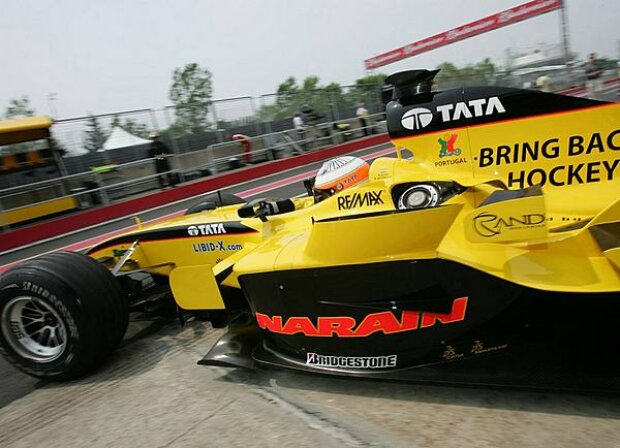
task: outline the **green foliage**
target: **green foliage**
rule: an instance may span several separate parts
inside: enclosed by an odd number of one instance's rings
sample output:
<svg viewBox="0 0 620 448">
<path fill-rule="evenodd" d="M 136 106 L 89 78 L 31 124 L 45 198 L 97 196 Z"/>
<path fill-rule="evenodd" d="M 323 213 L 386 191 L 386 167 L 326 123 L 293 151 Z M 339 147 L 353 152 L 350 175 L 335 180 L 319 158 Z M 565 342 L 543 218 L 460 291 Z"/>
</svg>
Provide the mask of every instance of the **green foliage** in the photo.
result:
<svg viewBox="0 0 620 448">
<path fill-rule="evenodd" d="M 24 118 L 34 116 L 35 111 L 30 104 L 30 99 L 25 95 L 20 98 L 11 99 L 8 106 L 5 111 L 4 117 L 0 116 L 0 119 L 11 119 Z M 19 143 L 10 145 L 5 145 L 0 147 L 0 155 L 20 153 L 35 149 L 36 143 L 30 142 L 23 143 Z"/>
<path fill-rule="evenodd" d="M 133 135 L 143 138 L 148 138 L 149 134 L 149 129 L 147 125 L 136 121 L 130 118 L 126 118 L 124 121 L 117 115 L 115 115 L 111 123 L 111 129 L 118 127 Z"/>
<path fill-rule="evenodd" d="M 387 75 L 380 73 L 377 74 L 369 75 L 356 80 L 355 83 L 356 88 L 363 89 L 373 89 L 377 86 L 383 84 L 387 76 Z"/>
<path fill-rule="evenodd" d="M 256 113 L 258 120 L 262 122 L 267 122 L 279 119 L 279 118 L 283 118 L 281 113 L 282 109 L 276 104 L 272 105 L 264 105 L 259 108 Z"/>
<path fill-rule="evenodd" d="M 496 67 L 489 58 L 485 59 L 473 65 L 468 65 L 462 68 L 459 68 L 448 61 L 438 65 L 440 72 L 436 77 L 435 81 L 441 89 L 465 85 L 480 84 L 485 84 L 490 83 L 496 71 Z"/>
<path fill-rule="evenodd" d="M 263 105 L 257 112 L 258 120 L 267 121 L 290 118 L 296 113 L 307 110 L 312 109 L 313 114 L 335 121 L 344 111 L 354 109 L 359 102 L 372 103 L 377 97 L 376 92 L 380 91 L 380 86 L 386 75 L 380 74 L 358 79 L 355 85 L 345 93 L 343 88 L 337 83 L 333 82 L 325 86 L 320 86 L 320 79 L 315 76 L 308 76 L 298 85 L 297 80 L 293 77 L 288 78 L 278 86 L 274 105 Z"/>
<path fill-rule="evenodd" d="M 356 80 L 354 85 L 346 89 L 336 83 L 331 83 L 326 86 L 321 86 L 317 76 L 308 76 L 299 85 L 294 77 L 289 77 L 279 85 L 276 92 L 274 104 L 261 106 L 257 112 L 259 121 L 269 121 L 290 118 L 296 113 L 302 111 L 307 108 L 311 108 L 316 114 L 325 116 L 331 120 L 336 120 L 346 117 L 352 117 L 357 106 L 363 103 L 368 110 L 372 113 L 382 112 L 381 89 L 387 75 L 379 73 L 362 77 Z M 442 89 L 460 85 L 483 84 L 492 82 L 496 72 L 496 67 L 488 57 L 479 62 L 460 68 L 449 62 L 444 62 L 438 66 L 441 70 L 435 80 Z"/>
<path fill-rule="evenodd" d="M 282 118 L 293 115 L 298 108 L 298 104 L 297 99 L 299 95 L 299 88 L 294 77 L 290 77 L 278 86 L 276 96 L 276 105 L 278 109 L 276 112 L 275 119 Z"/>
<path fill-rule="evenodd" d="M 618 64 L 619 60 L 610 58 L 608 58 L 602 57 L 604 58 L 599 58 L 595 59 L 595 61 L 599 67 L 603 70 L 611 70 L 618 69 Z"/>
<path fill-rule="evenodd" d="M 5 119 L 10 119 L 30 117 L 34 116 L 35 112 L 30 103 L 29 97 L 24 95 L 20 98 L 15 98 L 10 100 L 9 105 L 6 109 L 5 114 Z"/>
<path fill-rule="evenodd" d="M 207 115 L 210 104 L 212 93 L 212 76 L 210 71 L 206 68 L 202 68 L 196 63 L 187 64 L 182 68 L 176 68 L 173 73 L 173 81 L 169 92 L 169 96 L 175 107 L 176 121 L 173 128 L 182 134 L 198 133 L 205 131 L 209 125 Z"/>
<path fill-rule="evenodd" d="M 90 115 L 88 119 L 86 132 L 85 130 L 84 135 L 84 148 L 90 153 L 95 153 L 101 149 L 102 149 L 108 135 L 101 126 L 99 122 L 95 116 Z"/>
<path fill-rule="evenodd" d="M 182 126 L 177 123 L 173 123 L 173 124 L 166 128 L 167 129 L 159 130 L 158 132 L 161 138 L 165 140 L 168 139 L 168 140 L 176 137 L 184 135 L 186 131 L 185 127 Z"/>
<path fill-rule="evenodd" d="M 381 88 L 387 75 L 380 73 L 378 74 L 370 75 L 357 79 L 354 86 L 349 91 L 346 97 L 348 108 L 355 108 L 360 104 L 364 104 L 372 112 L 379 112 L 379 110 L 373 110 L 373 106 L 378 107 L 381 103 Z"/>
</svg>

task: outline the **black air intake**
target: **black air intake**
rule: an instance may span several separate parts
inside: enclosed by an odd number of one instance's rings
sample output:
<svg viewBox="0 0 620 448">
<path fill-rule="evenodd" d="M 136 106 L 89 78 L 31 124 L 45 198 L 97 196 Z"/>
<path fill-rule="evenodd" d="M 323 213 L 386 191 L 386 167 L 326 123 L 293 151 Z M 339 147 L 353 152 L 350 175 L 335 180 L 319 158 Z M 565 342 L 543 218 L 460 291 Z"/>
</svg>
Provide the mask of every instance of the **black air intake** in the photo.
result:
<svg viewBox="0 0 620 448">
<path fill-rule="evenodd" d="M 432 88 L 433 80 L 439 71 L 439 69 L 434 70 L 410 70 L 396 73 L 389 76 L 384 81 L 385 85 L 392 85 L 392 100 L 398 100 L 416 95 L 430 92 Z"/>
</svg>

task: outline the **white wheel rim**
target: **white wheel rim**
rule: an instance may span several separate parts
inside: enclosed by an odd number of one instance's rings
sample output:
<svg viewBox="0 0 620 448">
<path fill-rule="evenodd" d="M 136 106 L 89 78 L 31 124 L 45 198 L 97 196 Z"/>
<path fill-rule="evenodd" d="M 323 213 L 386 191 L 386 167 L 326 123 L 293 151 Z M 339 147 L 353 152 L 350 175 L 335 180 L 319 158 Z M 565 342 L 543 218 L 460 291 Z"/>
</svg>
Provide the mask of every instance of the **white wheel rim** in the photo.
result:
<svg viewBox="0 0 620 448">
<path fill-rule="evenodd" d="M 22 357 L 41 363 L 51 362 L 60 357 L 66 348 L 67 338 L 67 330 L 65 322 L 51 305 L 37 297 L 27 296 L 19 296 L 9 300 L 2 313 L 2 331 L 5 339 L 11 348 Z"/>
</svg>

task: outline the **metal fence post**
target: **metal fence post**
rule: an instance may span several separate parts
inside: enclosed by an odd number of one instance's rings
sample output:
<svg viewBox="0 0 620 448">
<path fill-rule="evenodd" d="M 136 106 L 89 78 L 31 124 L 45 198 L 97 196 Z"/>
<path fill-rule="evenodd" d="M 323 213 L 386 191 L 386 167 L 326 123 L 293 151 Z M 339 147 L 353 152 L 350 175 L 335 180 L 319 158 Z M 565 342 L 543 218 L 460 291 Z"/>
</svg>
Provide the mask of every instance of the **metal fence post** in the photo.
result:
<svg viewBox="0 0 620 448">
<path fill-rule="evenodd" d="M 100 173 L 96 172 L 94 174 L 95 181 L 98 186 L 103 204 L 106 205 L 110 203 L 110 200 L 103 182 L 103 179 Z"/>
<path fill-rule="evenodd" d="M 254 99 L 253 97 L 250 97 L 250 105 L 252 112 L 252 113 L 254 120 L 255 128 L 257 136 L 261 135 L 261 131 L 260 122 L 257 115 L 257 112 L 255 104 Z"/>
<path fill-rule="evenodd" d="M 334 93 L 331 93 L 329 97 L 330 106 L 333 119 L 333 121 L 338 121 L 340 120 L 340 116 L 339 111 L 337 106 L 338 100 Z"/>
<path fill-rule="evenodd" d="M 155 112 L 153 109 L 149 109 L 150 114 L 153 127 L 154 130 L 159 131 L 160 131 L 160 127 L 158 125 L 157 118 L 156 120 Z"/>
<path fill-rule="evenodd" d="M 172 148 L 174 153 L 180 155 L 181 151 L 178 144 L 178 138 L 170 134 L 169 139 L 172 144 Z M 166 123 L 169 129 L 173 124 L 173 121 L 170 116 L 169 111 L 169 107 L 165 107 L 163 110 L 165 119 L 166 119 Z"/>
<path fill-rule="evenodd" d="M 271 120 L 267 120 L 266 116 L 263 120 L 263 124 L 265 128 L 266 133 L 269 134 L 273 133 L 272 127 L 271 124 Z M 264 95 L 260 97 L 261 105 L 261 107 L 264 111 L 265 103 L 265 99 Z"/>
<path fill-rule="evenodd" d="M 2 201 L 0 197 L 0 226 L 2 227 L 3 231 L 7 231 L 10 230 L 10 226 L 8 223 L 8 217 L 5 213 L 2 205 Z"/>
<path fill-rule="evenodd" d="M 219 121 L 218 116 L 216 110 L 216 104 L 217 103 L 213 102 L 208 103 L 210 104 L 212 109 L 212 113 L 215 123 L 215 127 L 217 139 L 219 143 L 223 143 L 223 138 L 220 132 L 219 127 Z"/>
</svg>

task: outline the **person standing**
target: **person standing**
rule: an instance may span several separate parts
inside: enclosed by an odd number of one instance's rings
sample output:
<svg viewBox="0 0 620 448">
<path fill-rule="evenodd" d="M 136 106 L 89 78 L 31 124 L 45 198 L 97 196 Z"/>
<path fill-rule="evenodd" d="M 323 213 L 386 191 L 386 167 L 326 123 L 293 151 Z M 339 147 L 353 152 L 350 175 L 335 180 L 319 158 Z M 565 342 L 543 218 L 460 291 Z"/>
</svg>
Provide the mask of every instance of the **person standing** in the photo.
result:
<svg viewBox="0 0 620 448">
<path fill-rule="evenodd" d="M 356 116 L 358 117 L 363 133 L 364 137 L 370 135 L 370 130 L 368 127 L 368 119 L 369 113 L 367 109 L 365 108 L 363 103 L 360 103 L 356 111 Z"/>
<path fill-rule="evenodd" d="M 149 157 L 154 160 L 156 171 L 159 174 L 158 181 L 162 189 L 167 186 L 174 187 L 176 183 L 173 174 L 170 170 L 170 166 L 168 158 L 171 153 L 169 148 L 161 139 L 157 132 L 152 132 L 149 136 L 152 141 L 149 150 Z"/>
<path fill-rule="evenodd" d="M 305 151 L 305 145 L 306 131 L 307 127 L 304 122 L 300 114 L 296 113 L 293 118 L 293 124 L 298 136 L 299 144 L 302 151 Z"/>
<path fill-rule="evenodd" d="M 304 140 L 305 136 L 305 131 L 306 127 L 300 114 L 296 113 L 293 118 L 293 124 L 295 129 L 296 129 L 299 139 L 300 140 Z"/>
<path fill-rule="evenodd" d="M 242 134 L 234 134 L 231 139 L 240 143 L 244 151 L 244 160 L 246 164 L 250 164 L 252 160 L 252 143 L 250 137 L 246 135 Z"/>
<path fill-rule="evenodd" d="M 547 75 L 543 73 L 537 78 L 535 83 L 536 87 L 536 89 L 542 92 L 551 92 L 550 79 Z"/>
<path fill-rule="evenodd" d="M 586 80 L 586 86 L 589 97 L 596 99 L 600 90 L 600 78 L 602 74 L 602 70 L 596 62 L 596 54 L 592 52 L 589 56 L 589 60 L 585 67 Z"/>
</svg>

